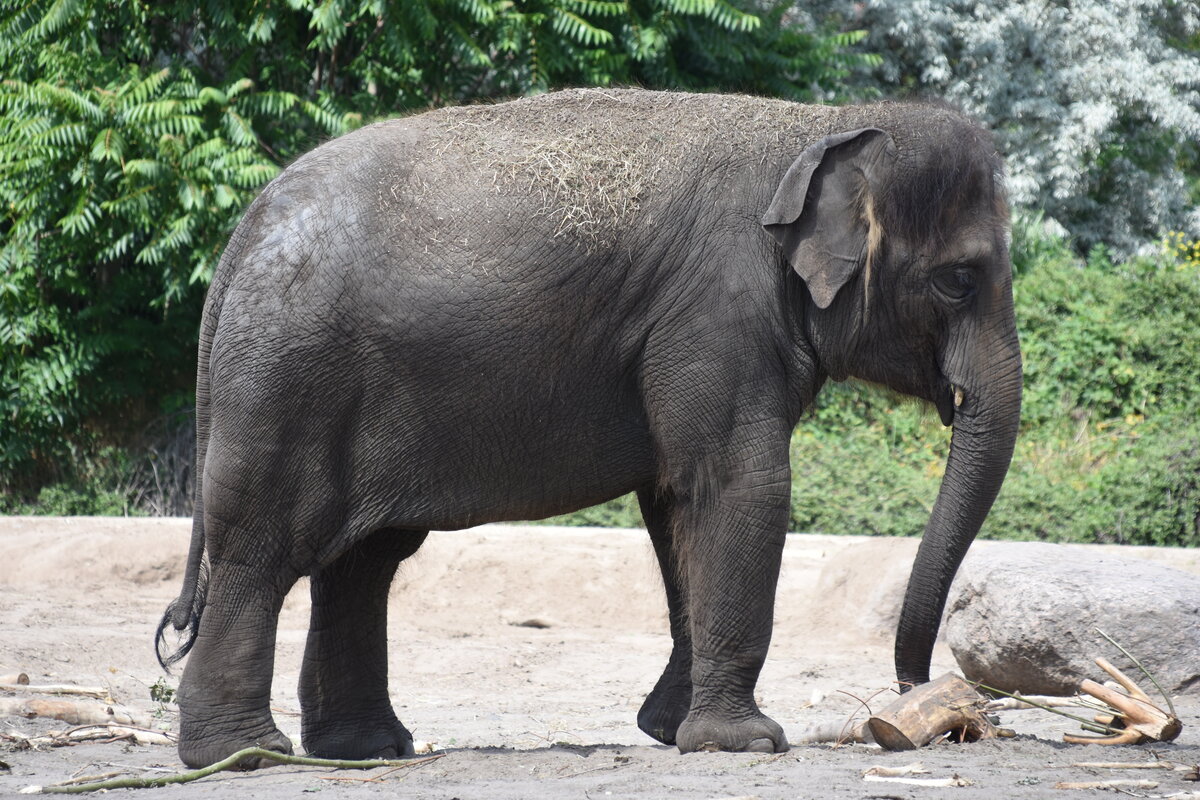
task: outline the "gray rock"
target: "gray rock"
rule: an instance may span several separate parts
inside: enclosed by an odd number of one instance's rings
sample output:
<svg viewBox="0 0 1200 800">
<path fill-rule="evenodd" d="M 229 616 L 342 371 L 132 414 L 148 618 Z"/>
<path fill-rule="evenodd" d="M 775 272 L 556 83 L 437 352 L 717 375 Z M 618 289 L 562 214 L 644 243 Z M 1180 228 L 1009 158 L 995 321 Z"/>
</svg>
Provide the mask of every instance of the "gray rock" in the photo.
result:
<svg viewBox="0 0 1200 800">
<path fill-rule="evenodd" d="M 1200 691 L 1200 576 L 1157 564 L 1083 546 L 1034 543 L 982 543 L 966 558 L 949 596 L 944 632 L 959 666 L 966 678 L 1006 691 L 1060 695 L 1073 694 L 1082 678 L 1107 679 L 1092 660 L 1102 655 L 1155 696 L 1152 684 L 1118 651 L 1095 632 L 1098 628 L 1111 636 L 1148 668 L 1167 692 Z"/>
</svg>

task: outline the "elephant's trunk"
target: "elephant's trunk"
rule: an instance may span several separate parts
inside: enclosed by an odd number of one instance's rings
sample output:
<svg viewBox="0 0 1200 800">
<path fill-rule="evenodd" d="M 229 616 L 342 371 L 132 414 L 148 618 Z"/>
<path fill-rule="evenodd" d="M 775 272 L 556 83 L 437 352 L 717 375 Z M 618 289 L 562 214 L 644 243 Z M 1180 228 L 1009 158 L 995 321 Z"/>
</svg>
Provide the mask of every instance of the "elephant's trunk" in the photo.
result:
<svg viewBox="0 0 1200 800">
<path fill-rule="evenodd" d="M 977 361 L 988 366 L 986 375 L 974 374 L 953 387 L 955 409 L 950 453 L 938 497 L 917 554 L 902 607 L 895 648 L 896 674 L 902 685 L 928 682 L 931 655 L 951 583 L 962 560 L 987 515 L 1003 483 L 1012 456 L 1020 418 L 1022 370 L 1015 329 L 993 344 L 989 357 Z"/>
</svg>

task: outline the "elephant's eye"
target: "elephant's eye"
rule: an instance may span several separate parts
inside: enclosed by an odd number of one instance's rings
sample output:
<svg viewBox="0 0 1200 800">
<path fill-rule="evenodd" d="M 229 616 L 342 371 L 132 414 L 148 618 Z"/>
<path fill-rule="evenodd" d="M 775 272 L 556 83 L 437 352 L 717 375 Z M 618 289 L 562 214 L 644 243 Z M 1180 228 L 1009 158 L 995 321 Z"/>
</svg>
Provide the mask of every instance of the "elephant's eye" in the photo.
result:
<svg viewBox="0 0 1200 800">
<path fill-rule="evenodd" d="M 974 294 L 978 284 L 976 271 L 968 266 L 958 265 L 938 271 L 933 277 L 934 286 L 940 293 L 952 300 L 963 300 Z"/>
</svg>

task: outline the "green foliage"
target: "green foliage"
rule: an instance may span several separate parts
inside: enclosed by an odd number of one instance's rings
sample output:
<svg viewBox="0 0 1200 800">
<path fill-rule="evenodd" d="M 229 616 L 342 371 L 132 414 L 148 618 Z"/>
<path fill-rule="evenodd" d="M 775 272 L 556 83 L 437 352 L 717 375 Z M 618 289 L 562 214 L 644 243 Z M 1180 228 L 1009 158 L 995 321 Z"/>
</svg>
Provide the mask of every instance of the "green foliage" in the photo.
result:
<svg viewBox="0 0 1200 800">
<path fill-rule="evenodd" d="M 942 428 L 935 413 L 914 402 L 860 383 L 829 384 L 820 395 L 814 411 L 794 432 L 791 445 L 793 480 L 790 527 L 794 530 L 830 533 L 853 533 L 877 535 L 911 535 L 920 531 L 929 517 L 948 451 L 949 431 Z"/>
<path fill-rule="evenodd" d="M 1135 428 L 1079 426 L 1075 436 L 1031 434 L 1022 441 L 1003 490 L 984 528 L 984 537 L 1017 539 L 1200 547 L 1200 424 L 1182 414 Z"/>
<path fill-rule="evenodd" d="M 608 502 L 567 514 L 540 520 L 539 524 L 585 527 L 595 526 L 600 527 L 635 528 L 644 527 L 636 494 L 629 494 Z"/>
<path fill-rule="evenodd" d="M 81 454 L 190 393 L 199 307 L 203 289 L 239 212 L 262 184 L 280 170 L 275 148 L 295 150 L 319 135 L 344 131 L 351 120 L 284 92 L 258 92 L 247 78 L 207 84 L 183 53 L 168 57 L 159 20 L 138 4 L 63 2 L 29 4 L 0 28 L 0 184 L 0 467 L 0 488 L 32 490 L 51 481 L 72 480 Z M 55 494 L 54 508 L 79 507 Z"/>
<path fill-rule="evenodd" d="M 1115 266 L 1102 250 L 1094 248 L 1085 263 L 1073 257 L 1065 240 L 1031 225 L 1018 231 L 1025 238 L 1020 247 L 1041 254 L 1037 261 L 1016 261 L 1019 276 L 1015 285 L 1025 367 L 1023 434 L 1006 485 L 985 527 L 985 534 L 1013 538 L 1185 545 L 1200 545 L 1200 399 L 1195 392 L 1195 378 L 1200 360 L 1200 272 L 1187 266 L 1186 253 L 1169 252 Z"/>
</svg>

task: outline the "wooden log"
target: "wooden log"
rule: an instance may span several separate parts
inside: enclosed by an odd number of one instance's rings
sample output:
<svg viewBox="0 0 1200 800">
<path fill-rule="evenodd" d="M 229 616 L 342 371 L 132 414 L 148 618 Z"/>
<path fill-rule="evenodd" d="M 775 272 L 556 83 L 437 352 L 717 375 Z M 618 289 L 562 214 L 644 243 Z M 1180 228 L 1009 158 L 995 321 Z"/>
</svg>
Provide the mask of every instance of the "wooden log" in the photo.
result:
<svg viewBox="0 0 1200 800">
<path fill-rule="evenodd" d="M 27 674 L 22 672 L 22 673 L 4 675 L 0 675 L 0 685 L 29 685 L 29 678 Z"/>
<path fill-rule="evenodd" d="M 1138 685 L 1105 659 L 1096 657 L 1095 663 L 1116 681 L 1128 694 L 1088 679 L 1081 682 L 1079 691 L 1101 700 L 1115 711 L 1114 716 L 1104 723 L 1111 728 L 1119 728 L 1118 732 L 1105 737 L 1091 737 L 1066 734 L 1063 739 L 1068 743 L 1118 745 L 1173 741 L 1182 732 L 1182 722 L 1175 716 L 1173 707 L 1168 712 L 1154 704 Z M 1170 705 L 1169 697 L 1166 702 Z"/>
<path fill-rule="evenodd" d="M 44 694 L 73 695 L 91 697 L 109 702 L 113 702 L 109 689 L 102 687 L 94 687 L 67 685 L 32 685 L 27 683 L 6 683 L 0 680 L 0 690 L 4 691 L 28 694 Z"/>
<path fill-rule="evenodd" d="M 34 698 L 0 698 L 0 716 L 43 717 L 57 719 L 74 725 L 110 724 L 133 725 L 147 728 L 151 727 L 150 720 L 145 716 L 131 709 L 119 706 L 79 700 L 65 700 Z"/>
<path fill-rule="evenodd" d="M 868 719 L 867 726 L 870 737 L 885 750 L 900 751 L 916 749 L 951 731 L 959 731 L 961 741 L 967 742 L 1000 736 L 1000 732 L 983 714 L 982 709 L 987 701 L 969 684 L 959 676 L 948 673 L 935 680 L 917 687 L 903 695 L 882 711 Z"/>
</svg>

